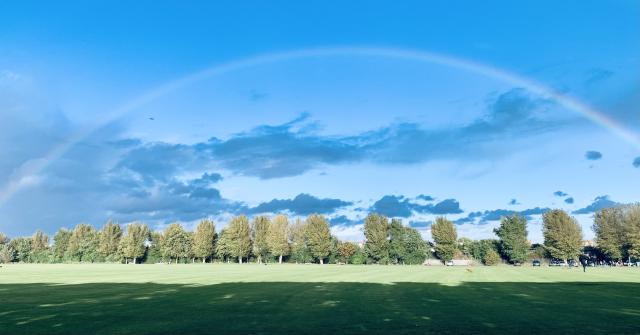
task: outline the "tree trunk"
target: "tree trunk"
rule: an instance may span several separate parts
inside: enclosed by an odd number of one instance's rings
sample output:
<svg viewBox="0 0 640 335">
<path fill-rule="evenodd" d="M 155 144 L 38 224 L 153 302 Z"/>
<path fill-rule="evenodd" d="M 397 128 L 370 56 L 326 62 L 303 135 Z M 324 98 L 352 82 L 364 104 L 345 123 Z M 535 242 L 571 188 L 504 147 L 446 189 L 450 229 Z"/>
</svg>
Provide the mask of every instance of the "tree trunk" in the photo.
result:
<svg viewBox="0 0 640 335">
<path fill-rule="evenodd" d="M 320 258 L 319 260 L 321 265 L 325 264 L 323 262 L 323 258 Z"/>
<path fill-rule="evenodd" d="M 202 262 L 204 265 L 206 262 L 206 257 L 203 257 Z"/>
<path fill-rule="evenodd" d="M 133 257 L 133 264 L 136 264 L 136 257 Z"/>
<path fill-rule="evenodd" d="M 242 256 L 238 256 L 239 265 L 240 264 L 242 264 Z"/>
<path fill-rule="evenodd" d="M 279 264 L 282 264 L 282 258 L 283 258 L 282 254 L 280 255 L 279 256 Z"/>
</svg>

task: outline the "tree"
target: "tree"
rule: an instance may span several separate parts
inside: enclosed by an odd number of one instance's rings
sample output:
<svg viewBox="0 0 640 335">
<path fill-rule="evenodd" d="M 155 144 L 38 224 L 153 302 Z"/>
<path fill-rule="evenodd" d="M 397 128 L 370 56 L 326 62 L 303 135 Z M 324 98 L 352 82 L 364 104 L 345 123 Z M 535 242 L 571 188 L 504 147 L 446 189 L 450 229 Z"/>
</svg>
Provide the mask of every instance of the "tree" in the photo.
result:
<svg viewBox="0 0 640 335">
<path fill-rule="evenodd" d="M 67 252 L 70 240 L 73 232 L 61 227 L 54 236 L 54 243 L 53 250 L 54 258 L 59 261 L 63 261 L 67 259 L 68 254 Z"/>
<path fill-rule="evenodd" d="M 640 259 L 640 204 L 633 204 L 625 206 L 625 237 L 625 247 L 627 256 L 631 262 L 631 258 Z"/>
<path fill-rule="evenodd" d="M 413 228 L 409 227 L 403 227 L 403 231 L 404 249 L 405 251 L 403 259 L 402 257 L 402 262 L 408 264 L 423 264 L 426 258 L 427 250 L 427 245 L 421 235 L 419 231 Z"/>
<path fill-rule="evenodd" d="M 13 248 L 8 244 L 10 243 L 2 243 L 4 244 L 0 244 L 0 263 L 9 263 L 13 261 L 15 257 L 15 252 Z"/>
<path fill-rule="evenodd" d="M 299 219 L 296 219 L 296 222 L 292 225 L 290 229 L 291 249 L 291 259 L 298 263 L 306 263 L 312 261 L 312 256 L 306 241 L 306 232 L 307 224 Z"/>
<path fill-rule="evenodd" d="M 496 250 L 492 248 L 485 250 L 485 252 L 482 260 L 484 264 L 490 266 L 499 264 L 501 260 L 500 256 Z"/>
<path fill-rule="evenodd" d="M 268 255 L 269 251 L 268 239 L 268 235 L 270 224 L 268 217 L 264 216 L 258 216 L 253 219 L 251 230 L 252 240 L 252 249 L 253 253 L 257 258 L 258 263 L 261 264 L 263 259 Z"/>
<path fill-rule="evenodd" d="M 168 258 L 170 264 L 174 258 L 177 263 L 180 259 L 184 259 L 190 257 L 191 241 L 189 236 L 180 223 L 172 223 L 165 229 L 162 240 L 162 256 Z"/>
<path fill-rule="evenodd" d="M 528 232 L 526 228 L 527 224 L 527 220 L 523 217 L 517 214 L 514 215 L 502 217 L 500 227 L 493 230 L 499 238 L 500 242 L 499 241 L 500 250 L 505 258 L 510 262 L 514 264 L 521 264 L 526 261 L 528 252 L 530 246 L 527 237 Z"/>
<path fill-rule="evenodd" d="M 5 245 L 9 243 L 10 242 L 10 238 L 6 235 L 1 232 L 0 233 L 0 245 Z"/>
<path fill-rule="evenodd" d="M 113 262 L 117 256 L 119 244 L 122 237 L 122 230 L 119 224 L 108 221 L 103 227 L 99 234 L 99 245 L 98 249 L 100 254 L 108 260 Z"/>
<path fill-rule="evenodd" d="M 446 262 L 447 261 L 452 260 L 457 248 L 457 232 L 452 222 L 443 217 L 437 217 L 435 223 L 431 227 L 432 237 L 435 243 L 435 250 L 437 257 Z"/>
<path fill-rule="evenodd" d="M 624 256 L 625 237 L 625 223 L 623 211 L 621 207 L 603 209 L 595 213 L 594 222 L 592 228 L 595 233 L 595 240 L 599 249 L 609 258 L 615 261 L 621 260 Z"/>
<path fill-rule="evenodd" d="M 544 243 L 545 247 L 553 258 L 565 260 L 565 262 L 570 259 L 576 259 L 581 252 L 582 248 L 582 232 L 580 227 L 575 218 L 571 217 L 563 210 L 555 209 L 547 212 L 543 214 L 543 229 Z"/>
<path fill-rule="evenodd" d="M 269 227 L 267 238 L 267 242 L 269 250 L 272 254 L 278 256 L 278 261 L 281 265 L 284 255 L 285 256 L 289 254 L 290 248 L 288 237 L 289 233 L 289 226 L 287 217 L 284 215 L 278 215 L 274 217 L 274 218 Z"/>
<path fill-rule="evenodd" d="M 313 257 L 318 259 L 320 264 L 324 264 L 324 258 L 330 255 L 331 247 L 331 236 L 328 223 L 322 215 L 313 214 L 306 219 L 305 240 Z"/>
<path fill-rule="evenodd" d="M 215 225 L 213 221 L 208 219 L 203 219 L 205 220 L 201 220 L 196 229 L 194 236 L 194 240 L 193 251 L 195 256 L 201 258 L 203 263 L 205 263 L 207 258 L 213 257 L 215 250 Z"/>
<path fill-rule="evenodd" d="M 67 251 L 71 259 L 83 262 L 87 261 L 92 262 L 96 260 L 98 252 L 97 253 L 98 245 L 98 234 L 93 226 L 86 224 L 78 224 L 74 229 L 69 240 Z"/>
<path fill-rule="evenodd" d="M 231 255 L 230 246 L 229 241 L 230 243 L 229 235 L 226 229 L 224 229 L 220 232 L 218 240 L 216 244 L 216 249 L 215 253 L 225 262 L 228 262 L 228 257 L 232 256 Z"/>
<path fill-rule="evenodd" d="M 237 258 L 239 263 L 243 264 L 243 258 L 248 257 L 251 251 L 251 230 L 246 216 L 242 215 L 233 218 L 229 224 L 227 230 L 229 237 L 228 243 L 230 255 Z"/>
<path fill-rule="evenodd" d="M 19 237 L 10 241 L 9 245 L 15 252 L 15 260 L 19 262 L 30 262 L 31 260 L 32 242 L 32 238 L 23 237 Z"/>
<path fill-rule="evenodd" d="M 364 225 L 365 244 L 364 247 L 365 252 L 370 260 L 375 263 L 387 263 L 389 256 L 389 226 L 388 219 L 380 214 L 372 213 L 365 218 Z"/>
<path fill-rule="evenodd" d="M 162 247 L 163 235 L 161 232 L 153 231 L 150 233 L 150 237 L 145 258 L 145 263 L 156 264 L 154 263 L 164 262 L 162 251 Z"/>
<path fill-rule="evenodd" d="M 138 223 L 132 223 L 127 226 L 127 234 L 121 239 L 120 246 L 121 253 L 127 263 L 129 258 L 132 259 L 134 264 L 137 264 L 137 259 L 144 256 L 146 249 L 145 243 L 150 239 L 150 230 L 146 224 Z"/>
<path fill-rule="evenodd" d="M 340 261 L 346 264 L 351 263 L 351 260 L 357 251 L 358 247 L 358 245 L 352 242 L 339 242 L 337 246 L 337 252 L 339 256 Z"/>
<path fill-rule="evenodd" d="M 405 237 L 406 233 L 405 228 L 400 220 L 396 219 L 392 219 L 389 228 L 389 256 L 394 263 L 397 264 L 401 263 L 405 259 L 407 250 L 406 249 L 406 244 Z"/>
</svg>

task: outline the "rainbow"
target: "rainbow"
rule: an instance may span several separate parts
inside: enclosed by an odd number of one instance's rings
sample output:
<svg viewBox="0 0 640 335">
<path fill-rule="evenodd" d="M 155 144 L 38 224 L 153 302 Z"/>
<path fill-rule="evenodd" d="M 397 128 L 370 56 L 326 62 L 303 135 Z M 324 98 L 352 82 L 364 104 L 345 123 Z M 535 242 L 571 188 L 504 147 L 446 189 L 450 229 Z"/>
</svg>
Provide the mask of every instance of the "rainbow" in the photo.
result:
<svg viewBox="0 0 640 335">
<path fill-rule="evenodd" d="M 202 80 L 226 73 L 246 68 L 301 58 L 335 56 L 368 56 L 383 57 L 441 65 L 482 75 L 525 89 L 532 93 L 551 100 L 568 109 L 574 111 L 611 132 L 640 150 L 640 136 L 622 124 L 582 102 L 576 99 L 523 76 L 491 66 L 452 56 L 428 51 L 397 48 L 358 46 L 346 47 L 322 47 L 263 54 L 232 61 L 207 68 L 153 88 L 131 100 L 108 112 L 91 126 L 81 129 L 57 145 L 44 156 L 30 161 L 15 172 L 5 187 L 0 190 L 0 205 L 4 204 L 16 191 L 37 181 L 39 173 L 53 161 L 59 158 L 72 147 L 102 127 L 136 109 L 169 93 Z"/>
</svg>

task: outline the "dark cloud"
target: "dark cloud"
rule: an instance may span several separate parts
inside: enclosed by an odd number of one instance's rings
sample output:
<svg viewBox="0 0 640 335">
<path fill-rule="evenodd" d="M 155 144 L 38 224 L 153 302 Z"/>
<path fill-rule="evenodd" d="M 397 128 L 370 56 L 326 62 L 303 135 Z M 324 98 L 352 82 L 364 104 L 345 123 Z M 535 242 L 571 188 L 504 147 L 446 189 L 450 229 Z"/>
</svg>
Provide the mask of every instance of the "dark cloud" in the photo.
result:
<svg viewBox="0 0 640 335">
<path fill-rule="evenodd" d="M 577 214 L 586 214 L 593 213 L 602 209 L 614 207 L 621 205 L 620 203 L 610 200 L 608 195 L 603 195 L 595 198 L 593 202 L 589 205 L 583 208 L 577 210 L 572 213 Z"/>
<path fill-rule="evenodd" d="M 432 196 L 420 194 L 421 195 L 419 195 L 415 198 L 418 199 L 426 201 L 433 201 L 436 199 L 432 197 Z"/>
<path fill-rule="evenodd" d="M 511 199 L 508 204 L 511 205 L 519 205 L 518 201 L 516 200 L 518 199 Z"/>
<path fill-rule="evenodd" d="M 502 209 L 479 211 L 469 213 L 466 217 L 460 218 L 454 222 L 458 224 L 471 223 L 478 223 L 482 224 L 487 223 L 491 221 L 499 221 L 503 217 L 517 214 L 529 219 L 534 215 L 540 215 L 549 210 L 549 208 L 543 208 L 537 207 L 518 211 L 514 210 Z"/>
<path fill-rule="evenodd" d="M 390 217 L 410 217 L 412 214 L 413 204 L 411 204 L 409 200 L 402 196 L 386 195 L 381 198 L 380 200 L 376 201 L 370 209 L 370 211 Z"/>
<path fill-rule="evenodd" d="M 587 151 L 585 154 L 585 158 L 588 160 L 598 160 L 602 158 L 602 153 L 598 151 Z"/>
<path fill-rule="evenodd" d="M 640 168 L 640 157 L 636 157 L 632 163 L 633 167 L 638 168 Z"/>
<path fill-rule="evenodd" d="M 311 195 L 302 193 L 298 195 L 293 199 L 274 199 L 268 202 L 262 203 L 255 207 L 249 209 L 249 213 L 274 213 L 286 211 L 299 215 L 307 215 L 316 213 L 323 214 L 329 214 L 340 208 L 351 205 L 353 203 L 338 199 L 324 198 L 323 199 L 315 197 Z"/>
<path fill-rule="evenodd" d="M 352 226 L 360 224 L 364 223 L 363 222 L 362 220 L 353 220 L 344 215 L 340 215 L 329 219 L 329 222 L 331 226 Z"/>
<path fill-rule="evenodd" d="M 568 196 L 568 194 L 562 191 L 557 191 L 553 193 L 555 196 L 562 197 Z"/>
<path fill-rule="evenodd" d="M 458 214 L 463 212 L 458 201 L 454 199 L 446 199 L 434 205 L 420 206 L 423 212 L 440 215 L 449 214 Z"/>
<path fill-rule="evenodd" d="M 574 203 L 574 199 L 573 197 L 569 197 L 565 199 L 564 198 L 564 202 L 568 204 L 572 204 Z"/>
</svg>

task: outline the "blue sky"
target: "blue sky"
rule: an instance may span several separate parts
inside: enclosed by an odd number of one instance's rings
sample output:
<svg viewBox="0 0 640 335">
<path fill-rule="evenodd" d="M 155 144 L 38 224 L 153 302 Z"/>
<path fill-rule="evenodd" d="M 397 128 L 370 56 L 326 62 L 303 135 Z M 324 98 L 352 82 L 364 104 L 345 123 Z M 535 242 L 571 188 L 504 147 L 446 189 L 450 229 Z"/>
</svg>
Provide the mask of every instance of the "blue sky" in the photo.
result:
<svg viewBox="0 0 640 335">
<path fill-rule="evenodd" d="M 333 233 L 348 240 L 362 240 L 361 221 L 369 210 L 399 217 L 430 238 L 429 225 L 436 216 L 444 215 L 456 221 L 461 236 L 489 238 L 501 215 L 517 212 L 530 218 L 530 240 L 541 241 L 540 213 L 549 208 L 562 208 L 576 215 L 588 239 L 594 209 L 637 201 L 640 182 L 640 148 L 635 141 L 620 136 L 621 129 L 637 139 L 640 127 L 640 4 L 629 0 L 599 3 L 538 1 L 526 3 L 492 2 L 311 2 L 144 2 L 46 3 L 25 1 L 0 5 L 0 231 L 15 235 L 30 234 L 39 227 L 49 232 L 85 221 L 99 226 L 109 218 L 124 223 L 140 219 L 158 228 L 177 219 L 189 226 L 200 217 L 213 217 L 221 228 L 231 215 L 285 212 L 297 217 L 320 211 L 331 219 Z M 496 75 L 496 71 L 525 79 L 588 106 L 618 126 L 613 131 L 552 96 Z M 403 55 L 440 55 L 445 61 Z M 475 64 L 478 71 L 460 64 Z"/>
</svg>

